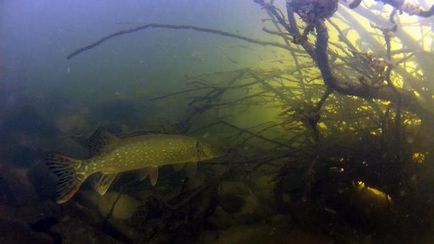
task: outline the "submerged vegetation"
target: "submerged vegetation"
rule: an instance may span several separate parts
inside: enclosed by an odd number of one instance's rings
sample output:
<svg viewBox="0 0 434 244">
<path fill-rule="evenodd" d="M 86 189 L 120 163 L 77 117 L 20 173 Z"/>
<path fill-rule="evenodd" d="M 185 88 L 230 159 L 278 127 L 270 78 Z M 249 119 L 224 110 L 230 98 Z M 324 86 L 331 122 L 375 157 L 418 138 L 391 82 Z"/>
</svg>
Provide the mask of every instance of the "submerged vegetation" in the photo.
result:
<svg viewBox="0 0 434 244">
<path fill-rule="evenodd" d="M 186 110 L 178 114 L 176 122 L 153 125 L 144 120 L 141 100 L 116 98 L 99 103 L 87 111 L 77 111 L 79 124 L 58 126 L 27 107 L 0 113 L 5 119 L 0 124 L 0 135 L 16 145 L 1 149 L 0 155 L 8 161 L 22 164 L 31 158 L 39 159 L 39 163 L 24 172 L 12 167 L 0 173 L 0 211 L 3 216 L 18 219 L 13 222 L 27 239 L 43 242 L 176 243 L 316 243 L 329 242 L 348 243 L 395 242 L 416 243 L 433 241 L 434 220 L 434 120 L 433 45 L 432 24 L 413 27 L 409 22 L 434 16 L 434 6 L 427 8 L 401 0 L 288 0 L 284 3 L 277 1 L 254 0 L 268 17 L 263 20 L 264 30 L 272 40 L 261 40 L 236 33 L 196 26 L 154 23 L 115 32 L 69 54 L 67 59 L 78 58 L 82 52 L 90 52 L 108 40 L 127 34 L 153 28 L 196 31 L 213 35 L 217 38 L 234 38 L 249 45 L 268 46 L 286 54 L 287 60 L 278 59 L 281 68 L 246 67 L 230 71 L 185 76 L 186 89 L 148 98 L 150 104 L 162 104 L 183 101 Z M 164 166 L 159 169 L 160 177 L 156 186 L 140 179 L 137 172 L 128 172 L 118 178 L 105 196 L 96 195 L 88 186 L 67 204 L 60 206 L 55 203 L 54 178 L 42 162 L 42 147 L 35 148 L 28 145 L 43 145 L 83 156 L 89 156 L 79 145 L 87 143 L 83 135 L 70 135 L 66 141 L 56 135 L 66 131 L 77 133 L 89 132 L 95 124 L 102 125 L 119 135 L 126 136 L 154 133 L 183 134 L 202 139 L 225 149 L 225 156 L 200 165 L 195 175 Z M 31 116 L 35 124 L 17 123 L 21 112 Z M 41 142 L 38 132 L 48 136 Z M 415 30 L 423 34 L 416 37 Z"/>
</svg>

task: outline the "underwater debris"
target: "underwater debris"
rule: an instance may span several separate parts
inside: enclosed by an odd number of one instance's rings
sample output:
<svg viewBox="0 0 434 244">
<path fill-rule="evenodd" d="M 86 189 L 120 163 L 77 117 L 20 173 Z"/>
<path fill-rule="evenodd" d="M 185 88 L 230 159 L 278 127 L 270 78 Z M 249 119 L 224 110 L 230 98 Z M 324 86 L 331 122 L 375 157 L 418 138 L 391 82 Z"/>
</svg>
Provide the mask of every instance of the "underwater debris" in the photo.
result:
<svg viewBox="0 0 434 244">
<path fill-rule="evenodd" d="M 90 225 L 80 219 L 81 218 L 67 216 L 63 218 L 60 222 L 51 227 L 52 231 L 60 234 L 61 243 L 67 243 L 71 244 L 76 243 L 113 243 L 117 244 L 126 243 L 132 243 L 130 242 L 125 242 L 125 240 L 118 240 L 107 234 L 101 230 Z"/>
<path fill-rule="evenodd" d="M 259 197 L 259 192 L 254 192 L 246 183 L 233 181 L 226 181 L 221 183 L 219 188 L 218 197 L 219 205 L 225 213 L 230 215 L 231 219 L 230 225 L 236 225 L 255 224 L 263 221 L 268 216 L 273 213 L 272 212 L 269 205 L 265 204 Z M 215 216 L 216 219 L 220 216 Z"/>
<path fill-rule="evenodd" d="M 331 238 L 319 233 L 311 232 L 299 229 L 288 227 L 292 225 L 287 220 L 285 216 L 274 215 L 262 223 L 251 225 L 237 225 L 224 230 L 222 230 L 217 233 L 210 231 L 204 232 L 201 236 L 198 242 L 203 243 L 223 244 L 228 243 L 276 243 L 280 244 L 289 243 L 312 244 L 321 243 L 329 243 L 334 241 Z"/>
<path fill-rule="evenodd" d="M 138 227 L 141 233 L 138 243 L 191 243 L 198 239 L 201 233 L 206 229 L 210 228 L 208 219 L 214 212 L 217 206 L 217 193 L 218 187 L 223 178 L 232 172 L 227 170 L 219 174 L 209 178 L 201 185 L 197 187 L 191 187 L 187 181 L 176 195 L 160 195 L 154 194 L 147 198 L 145 203 L 132 219 L 134 225 Z"/>
<path fill-rule="evenodd" d="M 10 243 L 10 244 L 15 243 L 25 243 L 46 244 L 53 243 L 51 237 L 45 234 L 32 231 L 25 223 L 16 220 L 0 219 L 0 242 L 5 244 Z"/>
</svg>

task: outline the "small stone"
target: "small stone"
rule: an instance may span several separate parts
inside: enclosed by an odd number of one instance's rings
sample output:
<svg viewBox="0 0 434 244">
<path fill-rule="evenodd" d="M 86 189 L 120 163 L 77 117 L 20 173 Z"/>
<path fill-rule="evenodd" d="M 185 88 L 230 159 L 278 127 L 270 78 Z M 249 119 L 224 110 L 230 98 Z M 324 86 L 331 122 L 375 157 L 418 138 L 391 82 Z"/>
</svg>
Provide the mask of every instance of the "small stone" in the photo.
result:
<svg viewBox="0 0 434 244">
<path fill-rule="evenodd" d="M 119 193 L 114 191 L 110 192 L 107 192 L 104 196 L 100 196 L 100 195 L 93 191 L 85 191 L 81 194 L 87 201 L 98 209 L 99 213 L 103 216 L 107 216 L 112 208 L 114 203 L 118 197 Z M 125 220 L 130 219 L 140 204 L 138 200 L 123 193 L 117 201 L 112 213 L 112 217 L 118 219 Z"/>
<path fill-rule="evenodd" d="M 102 243 L 119 244 L 123 242 L 117 240 L 106 234 L 98 229 L 93 227 L 78 219 L 70 217 L 65 217 L 56 225 L 51 228 L 51 232 L 52 231 L 60 234 L 61 238 L 63 244 L 89 243 Z M 29 242 L 22 242 L 25 243 L 31 243 Z"/>
</svg>

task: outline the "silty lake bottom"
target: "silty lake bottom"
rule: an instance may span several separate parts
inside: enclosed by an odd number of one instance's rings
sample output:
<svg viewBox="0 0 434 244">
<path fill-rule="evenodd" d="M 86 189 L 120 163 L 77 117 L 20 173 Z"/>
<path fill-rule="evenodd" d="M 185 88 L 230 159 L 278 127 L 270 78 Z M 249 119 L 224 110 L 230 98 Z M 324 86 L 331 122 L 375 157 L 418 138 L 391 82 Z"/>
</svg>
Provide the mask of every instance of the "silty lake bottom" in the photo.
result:
<svg viewBox="0 0 434 244">
<path fill-rule="evenodd" d="M 430 243 L 434 242 L 434 59 L 433 51 L 434 1 L 363 0 L 346 1 L 328 0 L 229 0 L 93 1 L 0 1 L 0 243 Z"/>
</svg>

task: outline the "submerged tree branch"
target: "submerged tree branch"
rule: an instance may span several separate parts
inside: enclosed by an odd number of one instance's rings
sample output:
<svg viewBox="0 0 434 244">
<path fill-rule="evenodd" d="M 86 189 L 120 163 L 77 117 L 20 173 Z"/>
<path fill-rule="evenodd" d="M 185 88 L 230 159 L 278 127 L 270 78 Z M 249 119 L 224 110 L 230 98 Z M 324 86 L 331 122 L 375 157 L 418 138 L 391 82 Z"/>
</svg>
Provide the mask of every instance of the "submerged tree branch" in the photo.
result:
<svg viewBox="0 0 434 244">
<path fill-rule="evenodd" d="M 149 23 L 151 24 L 146 24 L 133 28 L 119 31 L 108 35 L 101 38 L 95 42 L 88 45 L 82 47 L 74 51 L 67 56 L 67 59 L 70 59 L 83 52 L 87 51 L 96 47 L 113 38 L 132 33 L 147 29 L 155 28 L 156 29 L 165 29 L 186 30 L 190 30 L 218 35 L 233 38 L 244 41 L 254 44 L 265 46 L 271 46 L 288 50 L 292 50 L 292 48 L 286 45 L 274 42 L 259 40 L 245 36 L 240 35 L 224 31 L 219 30 L 188 25 L 158 24 L 160 23 Z"/>
</svg>

